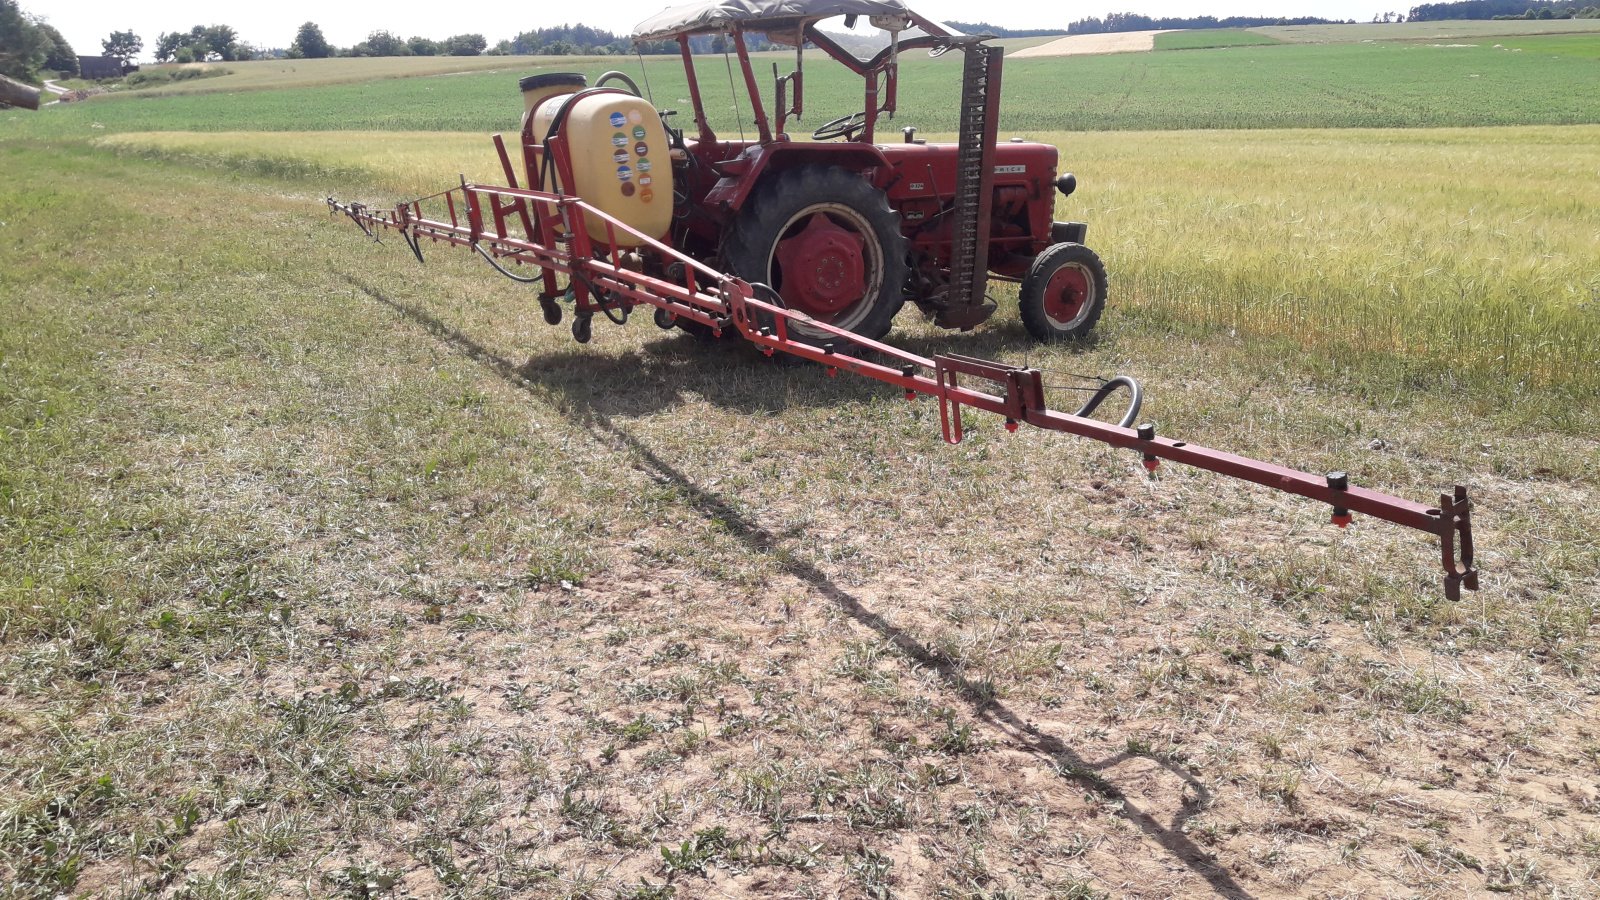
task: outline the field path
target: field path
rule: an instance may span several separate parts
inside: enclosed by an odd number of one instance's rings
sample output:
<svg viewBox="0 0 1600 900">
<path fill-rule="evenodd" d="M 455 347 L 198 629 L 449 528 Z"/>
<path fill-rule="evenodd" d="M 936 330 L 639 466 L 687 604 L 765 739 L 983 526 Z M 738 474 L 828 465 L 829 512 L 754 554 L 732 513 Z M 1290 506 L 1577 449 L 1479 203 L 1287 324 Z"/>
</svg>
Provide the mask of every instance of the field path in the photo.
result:
<svg viewBox="0 0 1600 900">
<path fill-rule="evenodd" d="M 1145 52 L 1153 49 L 1155 35 L 1166 33 L 1171 29 L 1116 33 L 1074 35 L 1010 54 L 1012 58 L 1046 57 L 1134 52 Z"/>
</svg>

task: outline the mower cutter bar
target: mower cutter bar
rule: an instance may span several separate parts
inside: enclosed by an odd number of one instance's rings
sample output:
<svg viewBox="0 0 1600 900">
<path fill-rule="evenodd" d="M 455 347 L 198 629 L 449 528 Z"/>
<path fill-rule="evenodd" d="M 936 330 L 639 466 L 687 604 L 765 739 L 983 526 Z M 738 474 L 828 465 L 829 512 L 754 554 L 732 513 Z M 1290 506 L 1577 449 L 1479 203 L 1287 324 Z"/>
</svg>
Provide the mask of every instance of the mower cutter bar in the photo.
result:
<svg viewBox="0 0 1600 900">
<path fill-rule="evenodd" d="M 486 186 L 464 182 L 459 187 L 381 211 L 328 198 L 330 212 L 347 216 L 376 241 L 377 228 L 399 231 L 420 261 L 422 239 L 476 249 L 499 271 L 519 281 L 545 283 L 539 299 L 551 324 L 560 320 L 556 274 L 567 274 L 576 317 L 574 335 L 587 340 L 589 316 L 644 304 L 656 307 L 658 323 L 686 318 L 719 333 L 731 327 L 769 356 L 779 352 L 823 365 L 829 377 L 842 370 L 900 387 L 909 401 L 926 394 L 938 399 L 943 437 L 952 445 L 963 439 L 962 406 L 1003 416 L 1008 432 L 1024 423 L 1042 429 L 1066 432 L 1138 453 L 1152 474 L 1163 459 L 1295 494 L 1332 506 L 1332 523 L 1344 528 L 1357 512 L 1433 535 L 1439 542 L 1446 598 L 1458 601 L 1461 589 L 1478 590 L 1478 572 L 1474 567 L 1470 500 L 1464 485 L 1442 495 L 1434 507 L 1351 485 L 1342 471 L 1318 475 L 1156 435 L 1154 425 L 1124 426 L 1048 408 L 1041 371 L 953 354 L 925 357 L 840 329 L 785 306 L 773 290 L 712 269 L 575 197 L 511 187 Z M 517 277 L 496 260 L 538 267 L 541 277 Z M 977 390 L 959 383 L 962 375 L 1001 385 L 999 393 Z M 449 218 L 427 218 L 422 203 L 443 203 Z M 597 221 L 607 237 L 601 247 L 589 234 L 589 223 Z M 611 252 L 623 234 L 638 246 L 635 251 Z"/>
</svg>

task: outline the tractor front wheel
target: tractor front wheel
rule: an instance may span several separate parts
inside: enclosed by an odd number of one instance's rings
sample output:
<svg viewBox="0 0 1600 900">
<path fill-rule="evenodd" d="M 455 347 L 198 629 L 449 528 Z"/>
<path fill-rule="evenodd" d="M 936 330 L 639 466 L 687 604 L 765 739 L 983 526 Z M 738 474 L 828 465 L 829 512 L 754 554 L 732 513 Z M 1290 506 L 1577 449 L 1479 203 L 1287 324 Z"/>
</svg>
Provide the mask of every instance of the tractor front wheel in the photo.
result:
<svg viewBox="0 0 1600 900">
<path fill-rule="evenodd" d="M 838 167 L 806 166 L 784 171 L 765 181 L 745 204 L 724 244 L 723 261 L 732 272 L 749 281 L 770 285 L 788 307 L 820 321 L 876 340 L 887 332 L 903 301 L 906 250 L 898 219 L 883 195 L 863 176 Z M 824 338 L 826 332 L 797 323 L 791 327 L 802 338 Z"/>
<path fill-rule="evenodd" d="M 1084 338 L 1091 332 L 1103 312 L 1107 291 L 1107 275 L 1099 256 L 1085 246 L 1074 242 L 1052 245 L 1037 257 L 1022 282 L 1020 290 L 1020 308 L 1022 321 L 1031 335 L 1042 342 Z"/>
</svg>

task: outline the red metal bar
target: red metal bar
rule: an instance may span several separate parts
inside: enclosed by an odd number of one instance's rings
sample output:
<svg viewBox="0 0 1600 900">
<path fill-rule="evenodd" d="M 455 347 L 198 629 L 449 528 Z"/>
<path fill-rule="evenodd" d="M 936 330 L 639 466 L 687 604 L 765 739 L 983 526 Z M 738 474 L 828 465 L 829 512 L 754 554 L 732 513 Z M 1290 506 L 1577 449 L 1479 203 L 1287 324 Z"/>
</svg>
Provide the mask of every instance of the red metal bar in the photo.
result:
<svg viewBox="0 0 1600 900">
<path fill-rule="evenodd" d="M 771 142 L 772 136 L 759 89 L 744 39 L 744 32 L 739 26 L 734 25 L 732 31 L 743 76 L 751 104 L 760 142 L 766 144 Z"/>
<path fill-rule="evenodd" d="M 708 122 L 698 82 L 688 34 L 679 34 L 678 41 L 694 112 L 700 143 L 708 145 L 717 139 Z"/>
</svg>

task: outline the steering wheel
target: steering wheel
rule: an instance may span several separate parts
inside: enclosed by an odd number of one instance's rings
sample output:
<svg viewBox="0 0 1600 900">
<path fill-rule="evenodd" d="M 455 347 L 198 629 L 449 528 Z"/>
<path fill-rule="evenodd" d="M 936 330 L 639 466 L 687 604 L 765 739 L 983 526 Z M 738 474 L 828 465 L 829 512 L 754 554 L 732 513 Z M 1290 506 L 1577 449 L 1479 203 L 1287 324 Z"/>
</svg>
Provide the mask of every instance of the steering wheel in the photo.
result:
<svg viewBox="0 0 1600 900">
<path fill-rule="evenodd" d="M 812 133 L 813 140 L 823 141 L 841 137 L 852 140 L 865 129 L 866 121 L 866 112 L 862 111 L 835 119 L 823 124 Z"/>
<path fill-rule="evenodd" d="M 604 73 L 596 79 L 594 87 L 604 87 L 608 81 L 616 80 L 624 83 L 629 91 L 636 96 L 642 96 L 636 83 L 626 73 L 615 70 L 611 70 Z"/>
</svg>

